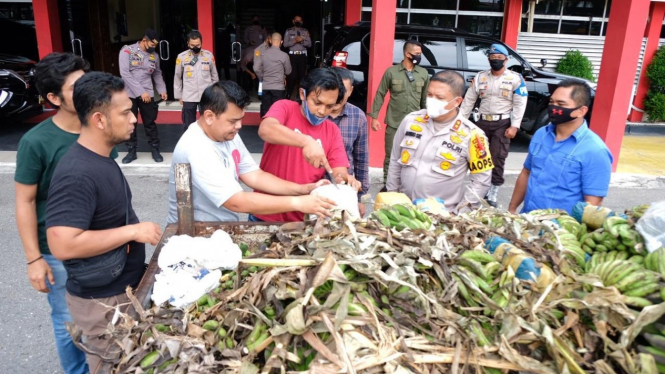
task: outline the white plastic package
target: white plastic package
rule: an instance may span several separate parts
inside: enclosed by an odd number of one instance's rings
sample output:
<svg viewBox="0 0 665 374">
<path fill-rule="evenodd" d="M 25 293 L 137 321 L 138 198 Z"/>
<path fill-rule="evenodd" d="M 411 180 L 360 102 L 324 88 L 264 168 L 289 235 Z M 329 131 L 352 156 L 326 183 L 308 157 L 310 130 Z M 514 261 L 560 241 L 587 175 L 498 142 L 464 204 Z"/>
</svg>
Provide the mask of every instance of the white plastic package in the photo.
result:
<svg viewBox="0 0 665 374">
<path fill-rule="evenodd" d="M 663 200 L 652 204 L 642 217 L 638 221 L 636 224 L 636 229 L 644 238 L 646 247 L 649 252 L 653 252 L 662 247 L 665 247 L 665 200 Z"/>
<path fill-rule="evenodd" d="M 158 260 L 158 264 L 161 271 L 155 277 L 155 282 L 151 299 L 159 305 L 167 301 L 175 307 L 185 308 L 213 289 L 219 286 L 219 280 L 222 274 L 220 269 L 225 270 L 232 270 L 236 268 L 242 257 L 242 252 L 227 233 L 222 230 L 217 230 L 210 238 L 192 237 L 185 235 L 171 237 L 161 250 Z"/>
<path fill-rule="evenodd" d="M 332 200 L 336 203 L 336 207 L 332 210 L 346 210 L 351 215 L 353 219 L 360 219 L 360 214 L 358 206 L 358 192 L 350 186 L 343 184 L 338 184 L 336 188 L 335 185 L 329 184 L 314 189 L 310 194 L 312 195 L 316 195 L 328 198 Z M 317 216 L 313 215 L 314 219 Z"/>
</svg>

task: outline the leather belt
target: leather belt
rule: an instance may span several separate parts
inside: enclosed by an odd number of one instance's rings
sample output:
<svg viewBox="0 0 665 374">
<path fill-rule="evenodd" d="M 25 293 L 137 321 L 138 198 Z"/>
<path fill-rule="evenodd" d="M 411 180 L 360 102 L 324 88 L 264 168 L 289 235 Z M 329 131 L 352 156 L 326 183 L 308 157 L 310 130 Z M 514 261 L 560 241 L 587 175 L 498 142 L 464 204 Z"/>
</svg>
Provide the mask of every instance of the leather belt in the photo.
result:
<svg viewBox="0 0 665 374">
<path fill-rule="evenodd" d="M 510 119 L 510 114 L 501 114 L 491 115 L 481 114 L 481 119 L 487 121 L 499 121 L 505 119 Z"/>
<path fill-rule="evenodd" d="M 307 51 L 289 51 L 289 54 L 294 55 L 307 55 Z"/>
</svg>

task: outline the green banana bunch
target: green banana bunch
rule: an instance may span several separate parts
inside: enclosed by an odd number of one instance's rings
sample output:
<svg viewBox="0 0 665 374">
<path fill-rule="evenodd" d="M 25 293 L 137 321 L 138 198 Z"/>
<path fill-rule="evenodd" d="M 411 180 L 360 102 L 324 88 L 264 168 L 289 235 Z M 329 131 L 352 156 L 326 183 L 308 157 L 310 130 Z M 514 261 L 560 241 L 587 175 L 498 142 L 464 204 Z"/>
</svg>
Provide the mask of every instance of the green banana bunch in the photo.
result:
<svg viewBox="0 0 665 374">
<path fill-rule="evenodd" d="M 632 261 L 624 260 L 616 260 L 598 263 L 590 267 L 588 274 L 597 275 L 606 287 L 615 286 L 625 297 L 643 297 L 652 294 L 660 289 L 659 282 L 661 278 L 660 274 L 645 269 L 640 265 Z"/>
<path fill-rule="evenodd" d="M 568 215 L 563 215 L 556 219 L 561 228 L 567 231 L 572 234 L 578 239 L 581 235 L 581 231 L 586 231 L 586 225 L 581 224 L 574 218 Z"/>
<path fill-rule="evenodd" d="M 372 213 L 372 218 L 380 222 L 383 226 L 401 231 L 407 228 L 412 230 L 419 229 L 426 230 L 430 228 L 432 224 L 430 218 L 420 210 L 413 207 L 408 207 L 397 204 L 392 206 L 382 208 Z"/>
<path fill-rule="evenodd" d="M 577 263 L 581 268 L 584 268 L 586 264 L 586 254 L 581 245 L 576 235 L 566 230 L 556 230 L 555 232 L 561 244 L 563 250 L 566 256 Z"/>
<path fill-rule="evenodd" d="M 656 251 L 647 254 L 644 258 L 644 267 L 647 269 L 658 273 L 665 277 L 665 247 L 656 250 Z"/>
<path fill-rule="evenodd" d="M 644 353 L 651 354 L 654 358 L 657 364 L 659 374 L 660 373 L 665 373 L 665 336 L 663 336 L 661 331 L 661 334 L 655 334 L 645 333 L 642 335 L 649 344 L 648 346 L 644 345 L 639 345 L 637 348 L 640 353 Z"/>
<path fill-rule="evenodd" d="M 626 211 L 627 215 L 631 216 L 634 220 L 635 221 L 639 220 L 646 212 L 649 208 L 651 206 L 647 204 L 645 205 L 640 205 L 633 207 L 630 211 Z"/>
<path fill-rule="evenodd" d="M 586 267 L 586 272 L 588 273 L 590 269 L 597 265 L 601 263 L 613 261 L 618 260 L 628 260 L 638 263 L 632 260 L 629 253 L 624 251 L 612 251 L 608 252 L 597 252 L 592 255 L 591 259 L 587 262 Z M 634 256 L 637 257 L 642 257 L 640 256 Z"/>
<path fill-rule="evenodd" d="M 644 253 L 644 241 L 641 235 L 636 230 L 632 229 L 630 223 L 625 218 L 618 216 L 614 216 L 612 217 L 608 217 L 603 223 L 603 230 L 607 233 L 609 233 L 609 239 L 613 239 L 626 248 L 621 250 L 627 250 L 635 254 Z"/>
</svg>

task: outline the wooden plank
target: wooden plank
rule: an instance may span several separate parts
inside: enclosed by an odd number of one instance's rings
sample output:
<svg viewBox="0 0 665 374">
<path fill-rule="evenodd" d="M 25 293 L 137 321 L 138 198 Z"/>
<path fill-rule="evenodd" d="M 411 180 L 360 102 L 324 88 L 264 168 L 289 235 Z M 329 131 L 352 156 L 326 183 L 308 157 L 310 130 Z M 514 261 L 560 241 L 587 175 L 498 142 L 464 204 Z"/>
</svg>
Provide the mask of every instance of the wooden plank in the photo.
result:
<svg viewBox="0 0 665 374">
<path fill-rule="evenodd" d="M 181 163 L 175 165 L 175 176 L 176 198 L 178 221 L 178 235 L 185 235 L 194 236 L 194 215 L 192 199 L 192 192 L 191 171 L 190 164 Z"/>
</svg>

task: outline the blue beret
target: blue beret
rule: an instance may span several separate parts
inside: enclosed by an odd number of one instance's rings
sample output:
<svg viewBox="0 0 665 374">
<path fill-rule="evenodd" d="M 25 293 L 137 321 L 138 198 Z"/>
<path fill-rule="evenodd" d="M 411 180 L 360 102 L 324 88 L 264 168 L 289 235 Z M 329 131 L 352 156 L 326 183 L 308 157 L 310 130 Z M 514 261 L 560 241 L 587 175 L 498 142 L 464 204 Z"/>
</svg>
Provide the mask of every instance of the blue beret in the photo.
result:
<svg viewBox="0 0 665 374">
<path fill-rule="evenodd" d="M 492 44 L 490 48 L 489 54 L 502 54 L 508 57 L 509 57 L 509 54 L 507 48 L 500 44 Z"/>
</svg>

